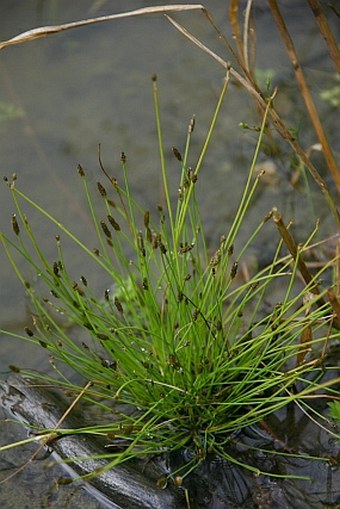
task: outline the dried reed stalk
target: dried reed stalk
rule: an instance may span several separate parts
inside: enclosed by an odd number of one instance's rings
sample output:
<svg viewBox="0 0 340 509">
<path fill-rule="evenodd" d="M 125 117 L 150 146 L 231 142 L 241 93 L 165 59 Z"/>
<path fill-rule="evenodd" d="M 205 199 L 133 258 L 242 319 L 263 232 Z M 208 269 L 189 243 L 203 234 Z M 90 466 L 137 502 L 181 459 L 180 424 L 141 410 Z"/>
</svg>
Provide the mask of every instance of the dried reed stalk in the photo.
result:
<svg viewBox="0 0 340 509">
<path fill-rule="evenodd" d="M 244 65 L 244 50 L 242 42 L 242 38 L 240 25 L 238 20 L 239 6 L 239 0 L 231 0 L 229 8 L 229 18 L 232 30 L 233 36 L 235 40 L 239 58 Z"/>
<path fill-rule="evenodd" d="M 204 12 L 206 10 L 204 6 L 200 4 L 185 4 L 181 5 L 169 5 L 154 7 L 148 7 L 122 13 L 81 20 L 64 24 L 40 27 L 22 33 L 10 39 L 0 43 L 0 50 L 12 45 L 21 44 L 68 30 L 81 27 L 119 19 L 138 16 L 163 13 L 199 10 Z"/>
<path fill-rule="evenodd" d="M 314 15 L 318 24 L 320 32 L 324 38 L 328 48 L 329 54 L 333 61 L 338 72 L 340 72 L 340 51 L 338 45 L 330 28 L 326 17 L 318 1 L 319 0 L 307 0 Z"/>
<path fill-rule="evenodd" d="M 316 295 L 320 294 L 316 284 L 316 283 L 313 284 L 313 277 L 304 261 L 301 256 L 297 245 L 293 237 L 284 223 L 281 215 L 275 207 L 272 211 L 273 215 L 273 219 L 281 237 L 283 240 L 292 257 L 297 264 L 299 270 L 307 286 L 312 284 L 310 291 Z M 321 297 L 317 305 L 324 305 L 324 301 Z"/>
<path fill-rule="evenodd" d="M 326 136 L 311 94 L 304 76 L 293 41 L 289 33 L 279 8 L 276 0 L 268 0 L 273 16 L 287 50 L 287 53 L 294 69 L 297 83 L 299 87 L 307 109 L 311 121 L 322 147 L 324 156 L 333 179 L 338 190 L 340 193 L 340 173 L 336 163 L 336 161 Z"/>
</svg>

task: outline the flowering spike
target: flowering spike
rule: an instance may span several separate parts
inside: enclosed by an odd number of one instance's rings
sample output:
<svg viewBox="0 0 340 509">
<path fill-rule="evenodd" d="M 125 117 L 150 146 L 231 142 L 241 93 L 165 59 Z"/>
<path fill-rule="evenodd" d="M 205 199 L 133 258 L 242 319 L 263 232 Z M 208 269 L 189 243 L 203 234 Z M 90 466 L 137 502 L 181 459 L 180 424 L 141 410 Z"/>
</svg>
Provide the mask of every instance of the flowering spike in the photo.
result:
<svg viewBox="0 0 340 509">
<path fill-rule="evenodd" d="M 17 221 L 16 215 L 14 212 L 12 215 L 12 228 L 14 232 L 17 236 L 19 235 L 20 231 L 19 225 Z"/>
</svg>

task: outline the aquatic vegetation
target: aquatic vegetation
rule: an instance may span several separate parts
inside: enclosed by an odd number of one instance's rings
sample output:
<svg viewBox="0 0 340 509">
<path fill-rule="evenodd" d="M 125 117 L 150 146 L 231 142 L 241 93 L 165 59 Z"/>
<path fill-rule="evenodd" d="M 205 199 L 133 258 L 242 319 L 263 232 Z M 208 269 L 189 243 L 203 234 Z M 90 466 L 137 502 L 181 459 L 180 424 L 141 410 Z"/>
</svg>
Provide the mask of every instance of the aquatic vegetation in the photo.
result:
<svg viewBox="0 0 340 509">
<path fill-rule="evenodd" d="M 237 19 L 237 2 L 232 2 L 235 9 L 230 15 L 238 50 L 233 54 L 243 74 L 212 52 L 167 14 L 166 20 L 226 69 L 226 77 L 197 162 L 192 160 L 191 145 L 195 130 L 195 118 L 191 119 L 182 148 L 172 148 L 180 171 L 177 200 L 170 192 L 173 182 L 166 164 L 157 81 L 153 77 L 153 91 L 159 147 L 163 202 L 154 210 L 146 210 L 143 204 L 136 201 L 130 180 L 128 155 L 121 153 L 121 168 L 113 175 L 107 170 L 99 152 L 99 178 L 94 191 L 82 165 L 77 168 L 93 223 L 93 245 L 88 246 L 65 225 L 21 190 L 16 175 L 4 180 L 13 198 L 12 236 L 0 234 L 4 248 L 28 296 L 31 319 L 22 335 L 11 334 L 46 350 L 49 365 L 38 373 L 11 366 L 12 370 L 34 378 L 44 385 L 62 388 L 73 399 L 68 412 L 83 401 L 94 420 L 75 428 L 38 429 L 25 443 L 39 439 L 43 445 L 65 435 L 101 436 L 107 440 L 104 471 L 137 457 L 168 455 L 189 449 L 188 461 L 169 473 L 177 487 L 211 452 L 257 474 L 288 477 L 285 472 L 264 470 L 238 453 L 240 431 L 254 427 L 271 432 L 269 419 L 283 409 L 296 406 L 314 422 L 335 437 L 339 436 L 329 419 L 313 403 L 322 399 L 330 401 L 331 417 L 336 419 L 338 414 L 336 367 L 328 356 L 330 348 L 339 338 L 339 252 L 335 249 L 313 270 L 307 264 L 309 255 L 322 247 L 318 225 L 302 239 L 296 239 L 277 208 L 269 210 L 241 246 L 239 235 L 251 212 L 252 201 L 261 184 L 262 173 L 257 163 L 271 124 L 290 145 L 302 170 L 307 170 L 322 191 L 336 222 L 339 218 L 332 194 L 307 153 L 300 146 L 292 129 L 288 129 L 273 107 L 276 92 L 268 79 L 263 93 L 249 63 L 249 49 L 242 40 Z M 255 101 L 259 111 L 260 124 L 251 129 L 259 135 L 234 218 L 226 225 L 223 236 L 207 241 L 196 183 L 211 184 L 204 163 L 231 78 L 246 89 Z M 242 272 L 248 251 L 264 229 L 272 229 L 272 246 L 262 246 L 267 260 L 252 275 Z M 30 213 L 39 213 L 51 226 L 51 242 L 55 243 L 54 260 L 42 251 L 30 223 Z M 93 265 L 92 271 L 74 273 L 68 266 L 65 245 L 74 242 L 81 254 L 88 256 Z M 334 185 L 340 185 L 331 154 L 313 107 L 308 113 L 323 144 Z M 85 24 L 97 23 L 99 19 L 25 33 L 27 40 Z M 140 9 L 133 14 L 182 10 L 185 6 Z M 105 285 L 99 293 L 92 281 L 98 271 L 105 274 Z M 274 2 L 270 1 L 284 40 L 289 39 Z M 228 47 L 206 9 L 198 5 L 186 9 L 201 9 Z M 302 96 L 308 101 L 309 94 L 300 72 L 297 78 L 302 86 Z M 0 44 L 0 48 L 23 41 L 18 38 Z M 299 455 L 283 448 L 276 455 Z M 19 442 L 0 447 L 0 452 L 23 443 Z M 164 487 L 168 479 L 159 479 L 159 488 Z M 21 260 L 27 261 L 27 269 L 22 269 Z M 122 16 L 114 15 L 102 21 Z"/>
<path fill-rule="evenodd" d="M 26 339 L 47 349 L 57 377 L 34 373 L 34 377 L 68 390 L 101 409 L 105 421 L 78 429 L 45 431 L 54 434 L 84 433 L 105 436 L 110 440 L 107 468 L 138 456 L 191 448 L 194 452 L 192 459 L 172 475 L 186 476 L 210 451 L 240 464 L 239 459 L 231 454 L 229 448 L 240 430 L 253 425 L 262 425 L 267 417 L 285 406 L 296 403 L 308 413 L 312 412 L 309 402 L 320 391 L 330 399 L 334 393 L 332 386 L 339 380 L 333 378 L 323 381 L 323 374 L 332 368 L 325 362 L 327 347 L 338 336 L 337 317 L 327 296 L 331 290 L 328 286 L 320 287 L 319 279 L 328 273 L 334 263 L 333 258 L 312 276 L 302 258 L 310 248 L 318 228 L 298 247 L 276 208 L 262 219 L 243 247 L 235 253 L 235 243 L 262 175 L 254 172 L 272 99 L 267 98 L 267 106 L 250 170 L 234 219 L 213 249 L 208 245 L 195 189 L 198 179 L 204 179 L 203 163 L 229 82 L 227 74 L 199 159 L 194 166 L 190 166 L 190 146 L 196 120 L 190 121 L 182 154 L 176 147 L 173 152 L 181 168 L 178 196 L 176 203 L 171 200 L 163 145 L 157 82 L 153 77 L 153 90 L 159 143 L 164 202 L 153 215 L 135 201 L 130 189 L 127 156 L 121 153 L 121 173 L 114 177 L 109 175 L 100 157 L 99 162 L 104 179 L 96 184 L 102 203 L 101 209 L 95 206 L 85 171 L 79 164 L 78 172 L 83 184 L 93 222 L 97 245 L 93 250 L 84 244 L 64 225 L 18 189 L 16 178 L 6 180 L 16 207 L 12 220 L 13 238 L 1 234 L 1 240 L 32 304 L 32 324 L 25 327 Z M 263 228 L 275 228 L 276 224 L 277 247 L 272 261 L 248 279 L 238 279 L 238 269 L 249 247 Z M 92 259 L 95 270 L 103 270 L 107 275 L 107 285 L 99 297 L 91 288 L 91 274 L 70 275 L 63 253 L 63 241 L 68 238 Z M 55 261 L 49 261 L 38 245 L 26 212 L 26 207 L 33 207 L 57 228 Z M 28 281 L 16 261 L 18 256 L 24 258 L 40 280 L 38 287 Z M 266 310 L 264 304 L 277 284 L 281 287 L 281 298 Z M 86 387 L 74 383 L 74 371 L 85 381 Z M 114 420 L 110 418 L 116 407 L 120 409 Z M 244 463 L 245 468 L 258 471 L 256 467 Z M 297 283 L 301 274 L 304 284 Z M 283 253 L 284 244 L 290 254 Z"/>
</svg>

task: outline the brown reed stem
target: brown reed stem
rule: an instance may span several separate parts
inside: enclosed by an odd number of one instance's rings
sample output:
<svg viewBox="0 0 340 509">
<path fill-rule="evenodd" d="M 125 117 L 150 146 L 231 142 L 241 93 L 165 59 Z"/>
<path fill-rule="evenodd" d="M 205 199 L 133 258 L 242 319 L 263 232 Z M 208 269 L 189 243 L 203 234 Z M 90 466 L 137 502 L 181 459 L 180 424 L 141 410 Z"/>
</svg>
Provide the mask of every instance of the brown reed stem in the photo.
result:
<svg viewBox="0 0 340 509">
<path fill-rule="evenodd" d="M 307 110 L 313 126 L 323 150 L 323 153 L 328 167 L 338 191 L 340 192 L 340 173 L 338 168 L 331 148 L 329 144 L 312 97 L 303 73 L 293 41 L 289 33 L 279 8 L 276 0 L 268 0 L 272 13 L 272 14 L 287 50 L 287 53 L 294 69 L 297 82 L 306 106 Z"/>
<path fill-rule="evenodd" d="M 319 27 L 320 32 L 324 38 L 328 48 L 329 54 L 333 61 L 338 72 L 340 72 L 340 51 L 338 47 L 337 43 L 331 30 L 329 26 L 328 21 L 318 1 L 319 0 L 307 0 L 314 15 L 317 23 Z"/>
<path fill-rule="evenodd" d="M 307 285 L 312 285 L 310 291 L 316 295 L 319 295 L 319 291 L 317 287 L 316 283 L 313 283 L 313 277 L 310 272 L 307 266 L 302 258 L 297 245 L 293 237 L 284 223 L 281 215 L 277 209 L 273 207 L 272 212 L 272 217 L 281 237 L 294 260 L 297 264 L 299 270 L 304 280 Z M 319 306 L 324 304 L 323 298 L 320 298 Z"/>
</svg>

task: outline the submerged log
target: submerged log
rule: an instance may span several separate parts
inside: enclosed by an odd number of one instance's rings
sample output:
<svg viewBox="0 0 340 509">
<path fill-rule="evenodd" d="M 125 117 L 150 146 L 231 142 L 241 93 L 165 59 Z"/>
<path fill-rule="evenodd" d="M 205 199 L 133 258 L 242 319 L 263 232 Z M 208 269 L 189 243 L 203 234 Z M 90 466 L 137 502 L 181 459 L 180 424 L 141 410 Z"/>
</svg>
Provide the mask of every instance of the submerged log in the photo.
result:
<svg viewBox="0 0 340 509">
<path fill-rule="evenodd" d="M 262 475 L 256 475 L 240 467 L 234 463 L 213 455 L 208 455 L 184 481 L 182 486 L 178 487 L 171 481 L 164 490 L 157 488 L 157 480 L 165 477 L 180 468 L 191 459 L 192 450 L 188 449 L 167 455 L 166 459 L 162 458 L 146 463 L 141 460 L 131 461 L 102 472 L 86 480 L 86 485 L 92 494 L 112 509 L 202 509 L 268 509 L 292 507 L 291 500 L 283 488 L 284 482 Z M 57 424 L 69 405 L 66 400 L 60 393 L 37 385 L 36 381 L 24 377 L 19 374 L 13 374 L 4 382 L 0 381 L 0 405 L 19 420 L 36 429 L 37 433 L 58 428 Z M 48 443 L 48 448 L 66 462 L 65 466 L 72 477 L 82 477 L 104 468 L 108 460 L 94 458 L 107 453 L 106 443 L 90 435 L 73 434 L 75 435 L 61 435 Z M 240 448 L 236 447 L 235 452 L 241 460 L 243 455 L 261 470 L 270 472 L 278 468 L 277 459 L 271 455 L 256 454 L 256 449 L 265 446 L 274 450 L 282 446 L 263 430 L 251 427 L 241 433 Z M 81 419 L 70 414 L 63 421 L 59 428 L 78 428 L 84 425 Z M 304 468 L 299 463 L 298 474 L 310 471 L 310 460 L 306 459 Z M 296 509 L 304 509 L 307 505 L 303 495 L 301 502 L 295 504 Z M 251 454 L 244 447 L 246 443 L 255 448 L 255 452 Z M 288 466 L 286 459 L 284 468 Z"/>
<path fill-rule="evenodd" d="M 129 464 L 124 464 L 98 474 L 88 481 L 90 485 L 99 491 L 100 497 L 104 497 L 118 508 L 141 509 L 179 509 L 182 505 L 175 489 L 158 489 L 155 480 L 165 473 L 154 471 L 155 479 L 146 476 Z M 67 406 L 60 395 L 36 386 L 33 381 L 13 373 L 5 382 L 0 382 L 0 404 L 18 419 L 40 430 L 45 429 L 54 429 Z M 107 460 L 91 459 L 91 456 L 96 456 L 107 453 L 102 443 L 87 435 L 65 435 L 49 443 L 48 447 L 62 459 L 67 461 L 73 472 L 73 476 L 83 476 L 101 469 L 107 465 Z M 67 416 L 62 424 L 61 428 L 72 428 L 77 427 L 74 418 Z"/>
</svg>

